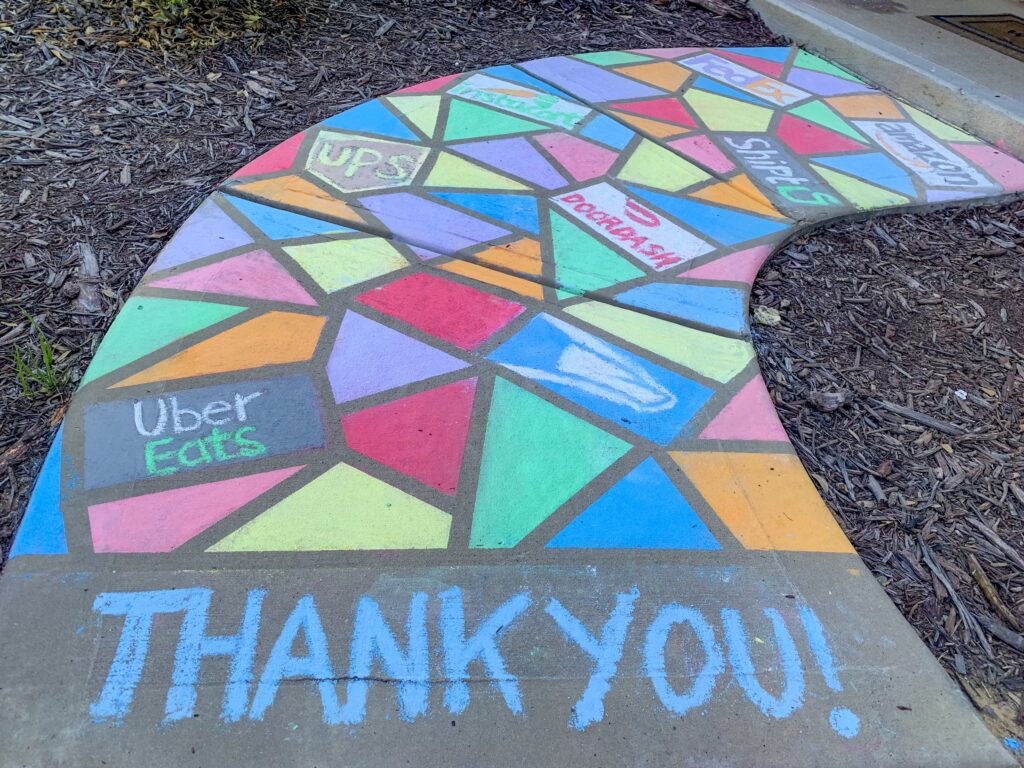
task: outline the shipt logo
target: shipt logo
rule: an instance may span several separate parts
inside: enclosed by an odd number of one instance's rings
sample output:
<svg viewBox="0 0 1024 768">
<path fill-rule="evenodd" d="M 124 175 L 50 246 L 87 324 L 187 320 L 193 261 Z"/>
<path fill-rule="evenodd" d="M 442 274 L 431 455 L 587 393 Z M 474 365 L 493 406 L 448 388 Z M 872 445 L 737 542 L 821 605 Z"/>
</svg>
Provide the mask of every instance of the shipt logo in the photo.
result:
<svg viewBox="0 0 1024 768">
<path fill-rule="evenodd" d="M 997 188 L 994 184 L 960 157 L 939 143 L 915 125 L 907 122 L 873 121 L 855 121 L 856 125 L 888 153 L 928 185 L 933 187 L 984 188 Z"/>
<path fill-rule="evenodd" d="M 494 107 L 501 110 L 559 127 L 571 129 L 591 112 L 589 108 L 560 98 L 556 96 L 531 89 L 516 83 L 507 82 L 482 74 L 476 74 L 456 85 L 449 91 L 452 95 Z"/>
<path fill-rule="evenodd" d="M 776 105 L 785 107 L 810 97 L 810 94 L 789 84 L 779 81 L 720 57 L 710 54 L 703 54 L 696 57 L 683 60 L 682 64 L 707 76 Z"/>
<path fill-rule="evenodd" d="M 804 166 L 773 137 L 761 135 L 735 134 L 722 134 L 720 138 L 739 163 L 763 186 L 771 190 L 780 206 L 789 210 L 795 209 L 841 206 L 842 202 L 817 176 Z"/>
<path fill-rule="evenodd" d="M 396 187 L 409 186 L 429 154 L 429 148 L 393 141 L 380 140 L 327 131 L 319 134 L 307 160 L 307 170 L 343 192 L 355 192 Z"/>
</svg>

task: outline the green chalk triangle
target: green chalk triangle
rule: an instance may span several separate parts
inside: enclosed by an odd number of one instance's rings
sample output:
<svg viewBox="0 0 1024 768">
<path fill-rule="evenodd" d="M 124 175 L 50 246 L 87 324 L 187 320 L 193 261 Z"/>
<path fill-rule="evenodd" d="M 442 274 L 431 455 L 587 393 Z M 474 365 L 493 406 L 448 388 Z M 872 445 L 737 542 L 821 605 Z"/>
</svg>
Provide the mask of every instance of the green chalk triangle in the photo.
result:
<svg viewBox="0 0 1024 768">
<path fill-rule="evenodd" d="M 599 66 L 610 66 L 641 62 L 654 61 L 651 57 L 639 55 L 623 51 L 607 51 L 605 52 L 597 52 L 578 54 L 573 57 Z"/>
<path fill-rule="evenodd" d="M 628 451 L 630 445 L 499 377 L 495 383 L 485 436 L 470 542 L 472 548 L 506 548 L 514 546 L 584 486 Z"/>
<path fill-rule="evenodd" d="M 821 174 L 828 184 L 861 210 L 875 210 L 905 204 L 911 202 L 908 198 L 886 189 L 878 187 L 863 181 L 816 164 L 812 164 L 816 171 Z"/>
<path fill-rule="evenodd" d="M 977 143 L 979 139 L 937 119 L 900 101 L 900 106 L 906 111 L 913 121 L 937 138 L 943 141 Z"/>
<path fill-rule="evenodd" d="M 859 83 L 864 82 L 851 73 L 825 60 L 804 51 L 800 50 L 797 54 L 794 62 L 794 66 L 819 72 Z"/>
<path fill-rule="evenodd" d="M 441 96 L 435 95 L 409 95 L 407 96 L 393 96 L 388 98 L 389 102 L 396 108 L 428 138 L 432 137 L 435 129 L 439 112 Z"/>
<path fill-rule="evenodd" d="M 644 272 L 609 247 L 601 243 L 561 215 L 551 211 L 550 217 L 556 281 L 576 291 L 591 291 L 643 276 Z"/>
<path fill-rule="evenodd" d="M 844 135 L 850 138 L 861 142 L 865 142 L 865 137 L 845 121 L 825 103 L 820 101 L 812 101 L 789 110 L 791 114 Z"/>
<path fill-rule="evenodd" d="M 451 515 L 342 462 L 268 509 L 208 549 L 213 552 L 310 551 L 419 549 L 446 548 L 451 522 Z"/>
<path fill-rule="evenodd" d="M 163 298 L 135 297 L 129 299 L 118 313 L 81 381 L 82 384 L 130 363 L 178 339 L 213 325 L 245 310 L 247 308 L 207 302 Z"/>
<path fill-rule="evenodd" d="M 472 103 L 452 99 L 443 139 L 449 141 L 491 136 L 498 136 L 549 128 L 538 123 L 503 113 Z"/>
<path fill-rule="evenodd" d="M 677 154 L 647 139 L 643 139 L 636 148 L 617 176 L 622 180 L 673 192 L 689 187 L 696 183 L 711 178 L 706 172 Z"/>
</svg>

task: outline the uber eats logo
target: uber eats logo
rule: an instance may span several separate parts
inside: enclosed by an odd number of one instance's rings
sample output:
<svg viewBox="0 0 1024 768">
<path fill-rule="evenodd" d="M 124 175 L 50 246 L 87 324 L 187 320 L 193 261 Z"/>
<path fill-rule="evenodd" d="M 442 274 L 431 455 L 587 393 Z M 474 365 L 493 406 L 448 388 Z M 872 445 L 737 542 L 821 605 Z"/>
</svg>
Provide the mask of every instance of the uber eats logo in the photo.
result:
<svg viewBox="0 0 1024 768">
<path fill-rule="evenodd" d="M 324 437 L 318 398 L 308 377 L 304 374 L 257 381 L 231 383 L 89 405 L 85 412 L 85 476 L 88 489 L 125 482 L 163 477 L 322 446 Z"/>
</svg>

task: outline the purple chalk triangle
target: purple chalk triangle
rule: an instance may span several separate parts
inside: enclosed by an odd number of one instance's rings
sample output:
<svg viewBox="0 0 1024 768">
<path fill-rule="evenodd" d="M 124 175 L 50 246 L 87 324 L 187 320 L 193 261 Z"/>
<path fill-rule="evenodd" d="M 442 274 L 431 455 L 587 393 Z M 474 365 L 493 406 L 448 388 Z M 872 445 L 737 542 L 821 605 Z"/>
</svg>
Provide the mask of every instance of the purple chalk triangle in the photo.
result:
<svg viewBox="0 0 1024 768">
<path fill-rule="evenodd" d="M 793 68 L 786 78 L 789 83 L 820 96 L 830 96 L 871 91 L 867 85 L 826 74 L 800 68 Z"/>
<path fill-rule="evenodd" d="M 209 198 L 188 219 L 158 256 L 150 270 L 157 271 L 170 268 L 253 242 L 251 237 Z"/>
<path fill-rule="evenodd" d="M 567 181 L 555 169 L 523 136 L 513 138 L 499 139 L 470 143 L 448 147 L 455 151 L 475 159 L 499 170 L 503 173 L 513 175 L 532 183 L 548 189 L 552 189 L 566 185 Z"/>
<path fill-rule="evenodd" d="M 422 247 L 446 253 L 450 253 L 509 235 L 510 231 L 490 224 L 446 206 L 426 200 L 409 193 L 393 193 L 360 198 L 360 203 L 376 217 L 397 239 L 415 243 Z"/>
<path fill-rule="evenodd" d="M 342 403 L 414 382 L 468 367 L 468 363 L 349 310 L 344 316 L 339 333 L 327 365 L 327 373 L 336 402 Z"/>
</svg>

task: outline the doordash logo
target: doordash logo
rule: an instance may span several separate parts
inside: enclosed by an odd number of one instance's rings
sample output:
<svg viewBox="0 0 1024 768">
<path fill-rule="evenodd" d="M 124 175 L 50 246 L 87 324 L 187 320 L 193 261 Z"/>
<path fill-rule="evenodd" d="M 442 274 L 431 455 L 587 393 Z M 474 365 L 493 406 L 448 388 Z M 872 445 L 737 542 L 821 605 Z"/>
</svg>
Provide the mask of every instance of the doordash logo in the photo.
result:
<svg viewBox="0 0 1024 768">
<path fill-rule="evenodd" d="M 639 203 L 604 181 L 592 186 L 559 196 L 552 201 L 571 216 L 655 271 L 661 271 L 687 262 L 714 249 L 712 245 L 668 220 L 662 215 Z"/>
</svg>

